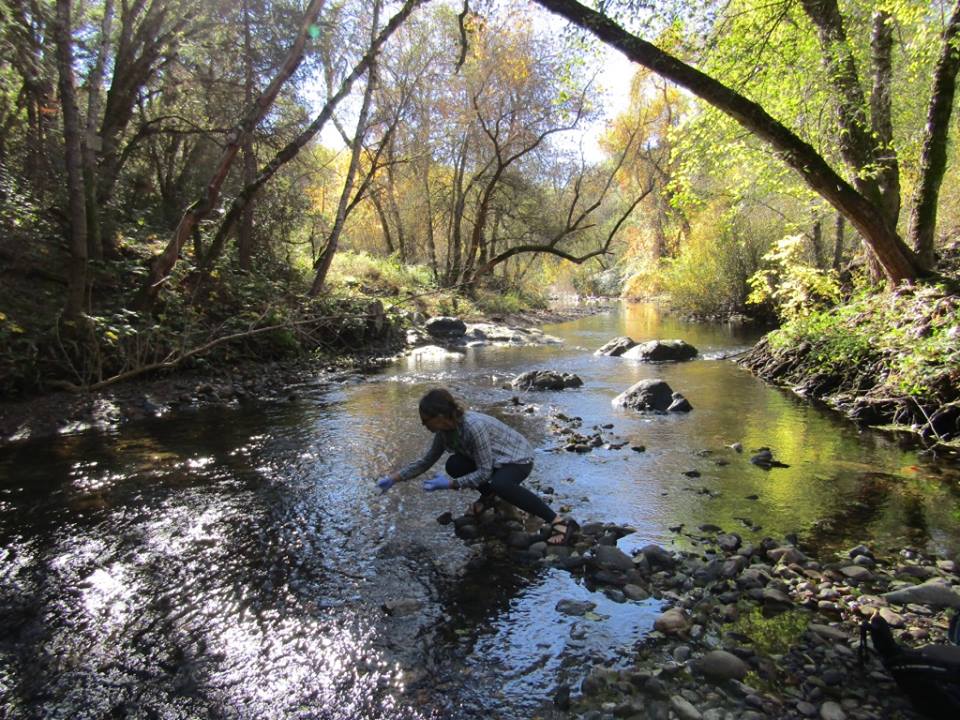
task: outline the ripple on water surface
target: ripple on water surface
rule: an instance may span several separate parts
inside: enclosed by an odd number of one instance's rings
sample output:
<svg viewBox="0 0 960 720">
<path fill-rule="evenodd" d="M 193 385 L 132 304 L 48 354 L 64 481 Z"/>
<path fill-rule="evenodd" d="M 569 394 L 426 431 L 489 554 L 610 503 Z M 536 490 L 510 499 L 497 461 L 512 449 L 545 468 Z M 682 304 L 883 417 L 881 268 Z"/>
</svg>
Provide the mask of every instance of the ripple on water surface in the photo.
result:
<svg viewBox="0 0 960 720">
<path fill-rule="evenodd" d="M 652 542 L 693 547 L 700 524 L 715 524 L 754 540 L 795 530 L 831 548 L 862 541 L 953 550 L 958 544 L 956 471 L 926 465 L 913 453 L 761 383 L 721 357 L 750 343 L 751 332 L 728 326 L 685 324 L 640 307 L 547 328 L 567 342 L 562 347 L 470 349 L 460 359 L 402 363 L 374 376 L 329 387 L 303 382 L 295 399 L 170 415 L 106 433 L 84 432 L 0 449 L 0 634 L 0 714 L 15 717 L 84 717 L 527 718 L 545 712 L 558 682 L 575 688 L 594 662 L 617 663 L 651 627 L 659 602 L 617 603 L 584 587 L 564 572 L 520 565 L 487 545 L 465 546 L 434 518 L 467 505 L 469 493 L 423 493 L 413 481 L 380 495 L 372 480 L 422 452 L 430 439 L 416 415 L 416 401 L 429 386 L 449 385 L 472 406 L 499 416 L 528 436 L 538 452 L 530 483 L 556 507 L 568 506 L 579 519 L 619 522 L 637 529 L 619 544 L 627 550 Z M 617 334 L 642 339 L 681 337 L 704 351 L 706 358 L 673 365 L 645 365 L 591 354 Z M 695 406 L 689 416 L 649 417 L 612 409 L 611 399 L 641 378 L 663 377 Z M 578 373 L 586 383 L 577 391 L 519 394 L 502 386 L 516 374 L 538 367 Z M 563 451 L 556 427 L 560 416 L 578 419 L 581 432 L 601 432 L 605 446 L 584 455 Z M 764 470 L 749 463 L 749 450 L 768 445 L 788 467 Z M 556 609 L 560 599 L 589 600 L 597 606 L 585 616 L 571 617 Z"/>
</svg>

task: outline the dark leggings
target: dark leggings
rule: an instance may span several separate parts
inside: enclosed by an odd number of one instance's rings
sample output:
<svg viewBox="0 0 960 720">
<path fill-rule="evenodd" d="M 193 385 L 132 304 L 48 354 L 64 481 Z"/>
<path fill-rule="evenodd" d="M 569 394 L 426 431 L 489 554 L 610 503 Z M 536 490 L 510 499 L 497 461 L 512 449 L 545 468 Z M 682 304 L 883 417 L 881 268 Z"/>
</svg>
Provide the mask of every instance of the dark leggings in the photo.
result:
<svg viewBox="0 0 960 720">
<path fill-rule="evenodd" d="M 489 480 L 479 485 L 478 489 L 481 494 L 481 500 L 491 500 L 494 494 L 525 512 L 538 516 L 546 522 L 552 522 L 558 515 L 535 494 L 520 484 L 531 473 L 533 463 L 525 464 L 506 464 L 495 468 Z M 445 466 L 447 474 L 454 478 L 462 477 L 476 470 L 475 462 L 467 456 L 460 454 L 453 454 L 448 459 Z"/>
</svg>

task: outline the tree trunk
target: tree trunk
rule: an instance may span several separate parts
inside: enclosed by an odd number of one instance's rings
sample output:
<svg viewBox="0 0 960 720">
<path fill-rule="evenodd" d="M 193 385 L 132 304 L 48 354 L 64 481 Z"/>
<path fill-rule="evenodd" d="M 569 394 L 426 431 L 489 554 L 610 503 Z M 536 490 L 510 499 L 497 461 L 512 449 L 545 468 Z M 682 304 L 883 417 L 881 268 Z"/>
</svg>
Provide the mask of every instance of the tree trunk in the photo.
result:
<svg viewBox="0 0 960 720">
<path fill-rule="evenodd" d="M 115 218 L 112 208 L 114 194 L 119 177 L 129 153 L 121 145 L 140 98 L 141 91 L 155 73 L 164 51 L 178 42 L 179 36 L 190 20 L 190 15 L 181 16 L 169 27 L 164 27 L 172 8 L 167 0 L 141 0 L 133 3 L 121 3 L 116 55 L 113 59 L 113 77 L 107 94 L 99 136 L 96 200 L 98 231 L 104 256 L 117 257 Z"/>
<path fill-rule="evenodd" d="M 811 235 L 811 243 L 812 251 L 815 267 L 819 269 L 824 267 L 825 263 L 823 253 L 823 237 L 822 222 L 820 218 L 814 218 Z"/>
<path fill-rule="evenodd" d="M 421 178 L 423 185 L 424 197 L 426 206 L 424 216 L 421 221 L 425 223 L 425 234 L 429 261 L 434 280 L 439 279 L 439 269 L 437 261 L 435 237 L 433 223 L 433 210 L 430 179 L 430 160 L 428 151 L 425 155 L 427 159 L 421 172 Z"/>
<path fill-rule="evenodd" d="M 387 248 L 387 252 L 391 255 L 395 252 L 389 220 L 379 196 L 377 192 L 371 192 L 369 197 L 374 207 L 380 221 L 382 231 Z"/>
<path fill-rule="evenodd" d="M 281 167 L 294 158 L 305 145 L 324 127 L 338 105 L 350 92 L 355 81 L 365 72 L 384 44 L 415 8 L 429 0 L 405 0 L 403 5 L 384 27 L 364 55 L 344 79 L 337 93 L 328 100 L 315 119 L 292 141 L 283 148 L 262 168 L 254 181 L 243 188 L 231 204 L 219 228 L 209 251 L 202 262 L 202 266 L 209 268 L 222 251 L 227 237 L 240 217 L 245 207 L 256 195 L 260 188 L 268 182 Z"/>
<path fill-rule="evenodd" d="M 84 311 L 86 289 L 87 251 L 85 201 L 83 182 L 80 119 L 76 103 L 74 82 L 70 0 L 57 0 L 55 29 L 57 61 L 59 78 L 59 91 L 63 116 L 64 146 L 69 205 L 71 258 L 70 259 L 68 288 L 64 311 L 66 318 L 78 320 Z"/>
<path fill-rule="evenodd" d="M 87 82 L 88 101 L 85 140 L 83 144 L 83 161 L 86 214 L 88 256 L 93 259 L 101 259 L 103 255 L 103 247 L 100 234 L 99 210 L 97 202 L 97 154 L 102 148 L 101 140 L 98 130 L 100 111 L 102 83 L 110 46 L 114 8 L 113 0 L 105 0 L 100 30 L 100 41 L 97 47 L 97 54 Z"/>
<path fill-rule="evenodd" d="M 360 162 L 372 98 L 377 81 L 377 67 L 376 60 L 372 59 L 369 64 L 367 85 L 365 89 L 353 139 L 350 160 L 335 218 L 334 224 L 322 253 L 315 263 L 316 273 L 308 294 L 311 298 L 318 296 L 322 291 L 331 265 L 339 246 L 339 241 L 346 220 L 347 212 L 353 190 L 353 185 Z M 379 20 L 380 0 L 374 2 L 371 32 L 371 46 L 375 39 Z"/>
<path fill-rule="evenodd" d="M 947 142 L 960 57 L 957 42 L 960 31 L 960 0 L 955 5 L 948 25 L 944 33 L 942 51 L 935 69 L 932 93 L 927 115 L 927 122 L 920 160 L 920 177 L 912 201 L 912 210 L 909 225 L 909 237 L 913 247 L 925 267 L 932 267 L 934 262 L 934 242 L 939 194 L 947 163 Z"/>
<path fill-rule="evenodd" d="M 251 14 L 248 0 L 243 0 L 242 12 L 243 16 L 244 42 L 244 97 L 245 106 L 249 107 L 254 97 L 254 78 L 251 35 Z M 251 266 L 253 235 L 253 219 L 254 206 L 252 201 L 244 208 L 238 232 L 238 265 L 241 270 L 248 271 Z M 242 144 L 243 162 L 243 186 L 250 184 L 256 177 L 257 167 L 253 143 L 253 132 L 244 133 Z"/>
<path fill-rule="evenodd" d="M 683 87 L 731 117 L 752 134 L 769 144 L 785 163 L 797 171 L 808 186 L 846 216 L 870 246 L 881 263 L 886 277 L 892 283 L 914 280 L 922 270 L 915 255 L 887 221 L 878 204 L 855 189 L 834 171 L 824 159 L 807 143 L 771 116 L 759 105 L 716 80 L 647 42 L 627 32 L 609 18 L 573 0 L 536 0 L 538 4 L 588 30 L 605 43 L 623 52 L 629 59 L 642 65 Z"/>
<path fill-rule="evenodd" d="M 399 254 L 399 260 L 403 263 L 407 263 L 408 257 L 406 235 L 404 228 L 403 220 L 397 198 L 396 181 L 394 167 L 394 155 L 393 140 L 391 139 L 388 149 L 387 166 L 386 170 L 388 201 L 390 214 L 393 219 L 396 231 L 397 247 Z"/>
<path fill-rule="evenodd" d="M 877 162 L 878 166 L 877 181 L 881 196 L 882 206 L 890 224 L 896 227 L 901 209 L 901 193 L 898 161 L 894 145 L 892 111 L 893 74 L 892 70 L 893 20 L 888 12 L 882 10 L 875 12 L 873 19 L 873 32 L 871 41 L 873 68 L 873 83 L 870 106 L 873 132 L 878 146 Z"/>
<path fill-rule="evenodd" d="M 841 269 L 844 247 L 844 242 L 845 220 L 843 214 L 837 213 L 835 224 L 835 237 L 833 259 L 832 267 L 836 272 Z"/>
<path fill-rule="evenodd" d="M 162 253 L 155 259 L 141 292 L 138 305 L 142 309 L 148 310 L 152 308 L 162 284 L 167 280 L 186 241 L 191 237 L 193 228 L 213 210 L 219 198 L 220 191 L 235 158 L 244 134 L 252 132 L 272 106 L 281 88 L 299 66 L 302 60 L 309 32 L 324 4 L 324 0 L 311 0 L 302 20 L 297 36 L 280 69 L 266 90 L 259 95 L 240 123 L 231 133 L 217 165 L 201 197 L 191 204 L 181 219 L 170 241 Z"/>
</svg>

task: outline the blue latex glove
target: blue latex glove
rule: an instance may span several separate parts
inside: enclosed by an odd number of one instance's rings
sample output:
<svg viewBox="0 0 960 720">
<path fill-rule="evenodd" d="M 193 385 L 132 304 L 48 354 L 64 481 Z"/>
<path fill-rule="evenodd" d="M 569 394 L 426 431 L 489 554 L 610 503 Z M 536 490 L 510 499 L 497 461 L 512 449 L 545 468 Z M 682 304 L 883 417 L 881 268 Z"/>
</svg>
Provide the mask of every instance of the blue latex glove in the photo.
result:
<svg viewBox="0 0 960 720">
<path fill-rule="evenodd" d="M 436 490 L 452 488 L 452 479 L 443 473 L 439 473 L 431 478 L 424 480 L 423 485 L 423 489 L 428 492 Z"/>
<path fill-rule="evenodd" d="M 378 480 L 376 484 L 380 488 L 382 492 L 388 491 L 396 482 L 389 476 L 384 476 Z"/>
</svg>

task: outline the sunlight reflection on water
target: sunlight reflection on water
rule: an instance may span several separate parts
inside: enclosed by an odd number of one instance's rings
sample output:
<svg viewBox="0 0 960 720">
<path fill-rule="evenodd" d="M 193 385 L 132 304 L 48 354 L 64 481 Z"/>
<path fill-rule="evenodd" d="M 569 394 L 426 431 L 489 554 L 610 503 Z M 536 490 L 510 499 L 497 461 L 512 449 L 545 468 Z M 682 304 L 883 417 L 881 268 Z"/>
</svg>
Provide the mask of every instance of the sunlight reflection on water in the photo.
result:
<svg viewBox="0 0 960 720">
<path fill-rule="evenodd" d="M 546 329 L 566 340 L 565 347 L 483 347 L 469 350 L 457 361 L 399 363 L 381 373 L 331 386 L 302 382 L 299 401 L 264 402 L 143 421 L 113 434 L 89 432 L 0 450 L 0 619 L 6 630 L 0 664 L 1 715 L 19 707 L 38 717 L 404 718 L 530 718 L 548 704 L 557 678 L 575 687 L 594 661 L 617 662 L 651 627 L 659 602 L 620 603 L 588 590 L 567 573 L 518 564 L 485 545 L 465 546 L 434 519 L 465 507 L 470 493 L 423 493 L 416 481 L 379 494 L 373 479 L 420 454 L 431 440 L 415 411 L 424 389 L 447 383 L 471 406 L 493 414 L 523 431 L 537 449 L 529 485 L 582 519 L 624 523 L 637 530 L 619 543 L 625 551 L 652 542 L 689 547 L 689 540 L 669 528 L 714 523 L 752 539 L 797 530 L 837 544 L 853 540 L 957 547 L 955 483 L 881 435 L 870 434 L 759 382 L 728 361 L 710 359 L 654 367 L 591 354 L 612 336 L 683 337 L 713 358 L 745 347 L 756 334 L 740 328 L 682 323 L 645 308 L 627 309 Z M 687 416 L 649 417 L 611 408 L 611 399 L 641 378 L 661 376 L 690 399 L 695 410 Z M 539 367 L 578 373 L 586 383 L 581 391 L 518 393 L 503 386 L 521 372 Z M 583 431 L 601 432 L 607 444 L 627 446 L 578 454 L 566 452 L 550 424 L 560 413 L 581 418 Z M 789 467 L 765 471 L 749 463 L 749 449 L 768 444 Z M 569 618 L 555 609 L 560 598 L 598 602 L 590 618 Z M 741 455 L 728 446 L 736 440 L 748 449 Z M 835 535 L 818 522 L 834 521 Z"/>
</svg>

